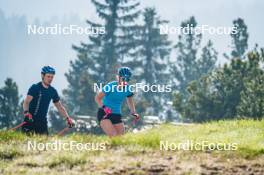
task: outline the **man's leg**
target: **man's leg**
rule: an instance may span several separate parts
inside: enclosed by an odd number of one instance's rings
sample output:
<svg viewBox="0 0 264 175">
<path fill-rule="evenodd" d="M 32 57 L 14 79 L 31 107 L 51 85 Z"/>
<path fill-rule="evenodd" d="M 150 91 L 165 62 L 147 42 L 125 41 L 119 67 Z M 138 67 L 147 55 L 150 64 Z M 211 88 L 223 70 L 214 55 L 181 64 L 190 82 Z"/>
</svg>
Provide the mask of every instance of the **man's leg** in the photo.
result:
<svg viewBox="0 0 264 175">
<path fill-rule="evenodd" d="M 22 133 L 24 133 L 28 135 L 34 133 L 34 128 L 33 123 L 27 123 L 23 125 L 21 129 L 22 129 Z"/>
<path fill-rule="evenodd" d="M 39 122 L 35 124 L 34 131 L 35 134 L 46 135 L 48 135 L 48 128 L 46 120 L 45 122 Z"/>
</svg>

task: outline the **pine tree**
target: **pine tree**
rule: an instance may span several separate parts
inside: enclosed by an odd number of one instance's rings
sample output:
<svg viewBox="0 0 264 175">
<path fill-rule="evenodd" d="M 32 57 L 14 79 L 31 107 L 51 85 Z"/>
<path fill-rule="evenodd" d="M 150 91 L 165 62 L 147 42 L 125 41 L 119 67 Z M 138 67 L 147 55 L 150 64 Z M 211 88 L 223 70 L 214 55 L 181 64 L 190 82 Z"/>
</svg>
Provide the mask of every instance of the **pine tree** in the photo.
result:
<svg viewBox="0 0 264 175">
<path fill-rule="evenodd" d="M 262 68 L 261 70 L 261 64 L 263 64 L 264 58 L 264 48 L 259 51 L 256 49 L 252 52 L 248 54 L 249 63 L 248 66 L 249 67 L 251 71 L 249 73 L 247 77 L 244 77 L 244 86 L 245 88 L 243 92 L 241 92 L 241 99 L 239 104 L 236 109 L 237 110 L 237 114 L 239 117 L 248 118 L 260 119 L 263 118 L 264 114 L 264 72 Z"/>
<path fill-rule="evenodd" d="M 176 94 L 174 98 L 174 106 L 178 112 L 182 115 L 183 118 L 187 118 L 197 122 L 213 120 L 241 118 L 251 118 L 258 119 L 263 118 L 264 100 L 263 102 L 264 92 L 264 70 L 260 67 L 263 63 L 264 59 L 264 52 L 262 48 L 261 52 L 257 51 L 253 51 L 249 53 L 245 60 L 237 59 L 232 59 L 230 63 L 226 64 L 222 67 L 220 67 L 209 74 L 200 78 L 199 80 L 192 81 L 187 88 L 189 94 L 189 98 L 185 100 L 182 98 L 181 94 Z"/>
<path fill-rule="evenodd" d="M 167 67 L 171 49 L 170 48 L 170 42 L 168 39 L 168 35 L 164 34 L 164 35 L 160 34 L 160 30 L 159 29 L 160 25 L 166 24 L 169 22 L 161 19 L 157 14 L 155 8 L 145 8 L 143 13 L 144 21 L 143 25 L 141 27 L 141 31 L 139 35 L 137 35 L 137 42 L 138 44 L 136 49 L 137 51 L 135 55 L 133 60 L 126 63 L 135 70 L 142 73 L 137 74 L 136 78 L 138 82 L 143 82 L 143 83 L 152 85 L 155 84 L 164 84 L 167 82 L 166 77 L 168 77 L 168 72 Z M 162 97 L 162 93 L 154 92 L 146 92 L 142 94 L 147 101 L 150 106 L 155 109 L 153 112 L 158 113 L 161 106 L 162 108 L 162 103 L 161 99 Z"/>
<path fill-rule="evenodd" d="M 188 33 L 182 33 L 178 38 L 179 40 L 177 44 L 175 45 L 177 58 L 175 62 L 172 63 L 171 70 L 173 77 L 173 82 L 177 88 L 184 98 L 188 98 L 188 93 L 186 90 L 189 83 L 194 80 L 198 80 L 201 76 L 208 73 L 214 69 L 217 58 L 217 53 L 213 47 L 212 41 L 208 41 L 207 45 L 202 49 L 202 54 L 200 57 L 196 55 L 201 45 L 201 41 L 202 37 L 201 33 L 195 33 L 193 29 L 197 26 L 197 22 L 193 16 L 191 18 L 181 23 L 181 27 L 188 31 Z"/>
<path fill-rule="evenodd" d="M 86 59 L 90 59 L 94 66 L 90 68 L 92 72 L 96 72 L 92 75 L 94 79 L 100 82 L 104 82 L 112 80 L 118 66 L 124 61 L 124 57 L 128 56 L 129 52 L 134 48 L 136 44 L 134 41 L 134 35 L 137 30 L 137 25 L 135 25 L 135 20 L 139 17 L 140 11 L 136 9 L 140 4 L 137 2 L 133 2 L 133 0 L 107 0 L 103 3 L 95 0 L 92 1 L 96 8 L 96 12 L 103 22 L 103 24 L 95 23 L 89 20 L 87 22 L 91 28 L 100 27 L 105 27 L 105 34 L 101 35 L 93 35 L 89 36 L 90 43 L 84 44 L 81 48 L 86 50 L 87 54 L 89 54 Z"/>
<path fill-rule="evenodd" d="M 63 91 L 63 93 L 65 96 L 65 104 L 66 102 L 68 108 L 75 113 L 77 113 L 80 115 L 91 114 L 95 114 L 95 111 L 96 105 L 93 99 L 95 95 L 93 87 L 94 87 L 95 80 L 93 80 L 91 76 L 88 72 L 88 67 L 90 64 L 86 62 L 90 60 L 88 59 L 87 59 L 81 55 L 78 55 L 78 59 L 73 62 L 71 60 L 70 64 L 71 68 L 68 73 L 65 74 L 68 82 L 69 83 L 68 88 Z"/>
<path fill-rule="evenodd" d="M 5 86 L 0 89 L 0 127 L 3 128 L 9 128 L 12 126 L 13 126 L 19 122 L 23 119 L 22 114 L 22 110 L 21 112 L 22 107 L 20 106 L 19 99 L 20 99 L 17 85 L 11 78 L 7 78 L 5 81 Z"/>
<path fill-rule="evenodd" d="M 249 35 L 247 30 L 247 26 L 244 21 L 243 19 L 239 18 L 233 21 L 233 27 L 235 27 L 235 32 L 234 32 L 230 34 L 232 39 L 232 42 L 231 49 L 232 47 L 231 56 L 229 56 L 226 54 L 224 54 L 225 57 L 229 59 L 236 58 L 244 59 L 245 58 L 244 55 L 246 51 L 248 48 L 248 39 Z"/>
<path fill-rule="evenodd" d="M 210 39 L 205 47 L 203 47 L 201 56 L 199 60 L 197 61 L 198 65 L 198 73 L 199 77 L 200 77 L 207 74 L 212 71 L 215 67 L 215 66 L 217 59 L 217 55 L 218 55 L 217 51 L 213 48 L 213 44 L 211 40 Z"/>
<path fill-rule="evenodd" d="M 71 63 L 71 69 L 66 75 L 69 85 L 68 89 L 64 91 L 66 98 L 66 100 L 74 106 L 78 108 L 77 113 L 88 114 L 95 114 L 95 106 L 94 97 L 95 93 L 93 91 L 94 83 L 105 83 L 113 79 L 117 68 L 124 60 L 125 56 L 132 52 L 136 44 L 134 41 L 134 34 L 137 29 L 135 22 L 141 12 L 137 8 L 140 4 L 131 0 L 107 0 L 103 1 L 91 0 L 95 7 L 96 11 L 101 23 L 97 23 L 87 19 L 87 23 L 92 30 L 96 30 L 100 27 L 105 32 L 101 33 L 94 33 L 93 35 L 89 35 L 88 43 L 83 43 L 79 46 L 73 46 L 73 48 L 78 54 L 78 59 Z"/>
<path fill-rule="evenodd" d="M 172 66 L 172 71 L 175 78 L 174 83 L 176 85 L 179 81 L 178 89 L 181 93 L 186 94 L 185 90 L 189 82 L 198 78 L 196 58 L 197 53 L 198 49 L 200 46 L 202 36 L 201 34 L 197 34 L 190 32 L 187 33 L 189 34 L 182 34 L 178 36 L 178 42 L 175 46 L 176 50 L 177 58 L 175 62 Z M 190 28 L 194 28 L 198 25 L 194 17 L 191 17 L 191 18 L 183 22 L 182 23 L 180 27 L 185 28 L 189 26 Z"/>
</svg>

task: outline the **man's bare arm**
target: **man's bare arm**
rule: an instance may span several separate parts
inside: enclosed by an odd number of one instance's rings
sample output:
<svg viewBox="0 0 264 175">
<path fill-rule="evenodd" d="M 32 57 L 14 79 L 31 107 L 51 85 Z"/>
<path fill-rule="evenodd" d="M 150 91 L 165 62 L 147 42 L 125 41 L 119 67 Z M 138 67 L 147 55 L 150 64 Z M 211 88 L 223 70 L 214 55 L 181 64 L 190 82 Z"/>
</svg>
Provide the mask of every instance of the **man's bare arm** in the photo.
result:
<svg viewBox="0 0 264 175">
<path fill-rule="evenodd" d="M 23 103 L 23 110 L 25 111 L 29 111 L 29 105 L 33 98 L 32 96 L 28 95 L 27 95 Z"/>
<path fill-rule="evenodd" d="M 54 103 L 54 104 L 61 115 L 65 117 L 65 118 L 69 117 L 69 116 L 65 108 L 61 103 L 59 100 L 58 102 Z"/>
</svg>

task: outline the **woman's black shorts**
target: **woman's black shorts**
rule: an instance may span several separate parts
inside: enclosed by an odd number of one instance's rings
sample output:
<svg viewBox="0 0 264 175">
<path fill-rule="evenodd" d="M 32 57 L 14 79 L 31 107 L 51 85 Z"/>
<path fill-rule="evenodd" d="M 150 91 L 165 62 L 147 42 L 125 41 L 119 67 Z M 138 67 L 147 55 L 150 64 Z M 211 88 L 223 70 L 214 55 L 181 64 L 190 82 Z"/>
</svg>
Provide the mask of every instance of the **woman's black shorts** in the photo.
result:
<svg viewBox="0 0 264 175">
<path fill-rule="evenodd" d="M 103 109 L 101 108 L 99 108 L 97 114 L 97 118 L 99 122 L 99 124 L 101 120 L 105 119 L 109 119 L 112 123 L 113 124 L 117 124 L 122 123 L 122 115 L 120 114 L 112 113 L 105 117 L 105 113 Z"/>
</svg>

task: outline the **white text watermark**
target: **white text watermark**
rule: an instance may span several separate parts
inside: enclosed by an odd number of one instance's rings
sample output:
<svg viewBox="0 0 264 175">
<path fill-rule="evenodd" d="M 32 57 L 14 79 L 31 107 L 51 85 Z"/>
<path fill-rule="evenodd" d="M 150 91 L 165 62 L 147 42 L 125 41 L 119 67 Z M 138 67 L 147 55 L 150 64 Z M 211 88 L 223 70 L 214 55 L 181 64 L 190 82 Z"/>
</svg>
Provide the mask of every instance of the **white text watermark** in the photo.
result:
<svg viewBox="0 0 264 175">
<path fill-rule="evenodd" d="M 76 25 L 72 25 L 64 26 L 61 24 L 56 24 L 48 26 L 40 25 L 27 25 L 27 34 L 30 35 L 95 35 L 104 34 L 106 33 L 105 28 L 106 27 L 84 27 Z"/>
<path fill-rule="evenodd" d="M 174 151 L 180 150 L 191 151 L 211 151 L 215 150 L 220 151 L 233 151 L 237 150 L 238 146 L 237 143 L 215 143 L 207 141 L 195 142 L 191 140 L 187 140 L 184 142 L 178 143 L 174 142 L 164 141 L 160 141 L 160 150 L 162 150 L 169 151 L 167 150 Z"/>
<path fill-rule="evenodd" d="M 105 92 L 140 92 L 138 91 L 147 92 L 152 92 L 159 93 L 168 92 L 172 92 L 172 87 L 171 85 L 161 84 L 149 84 L 139 83 L 133 84 L 126 86 L 118 88 L 122 85 L 112 85 L 106 84 L 108 85 L 103 86 L 103 83 L 94 83 L 94 88 L 93 86 L 94 92 L 99 92 L 103 90 Z"/>
<path fill-rule="evenodd" d="M 30 151 L 30 150 L 35 151 L 49 151 L 47 150 L 56 151 L 62 151 L 60 150 L 67 151 L 74 151 L 72 150 L 81 151 L 91 151 L 106 150 L 106 143 L 80 143 L 76 141 L 63 142 L 59 140 L 56 140 L 52 142 L 45 142 L 47 143 L 32 141 L 28 141 L 27 144 L 27 150 Z"/>
<path fill-rule="evenodd" d="M 188 24 L 184 27 L 180 26 L 181 27 L 177 26 L 161 25 L 159 26 L 160 34 L 176 34 L 178 35 L 183 34 L 187 35 L 190 34 L 194 34 L 198 35 L 199 34 L 207 34 L 205 33 L 212 35 L 226 35 L 235 34 L 239 31 L 237 31 L 237 27 L 217 26 L 201 25 L 193 27 L 195 26 Z"/>
</svg>

